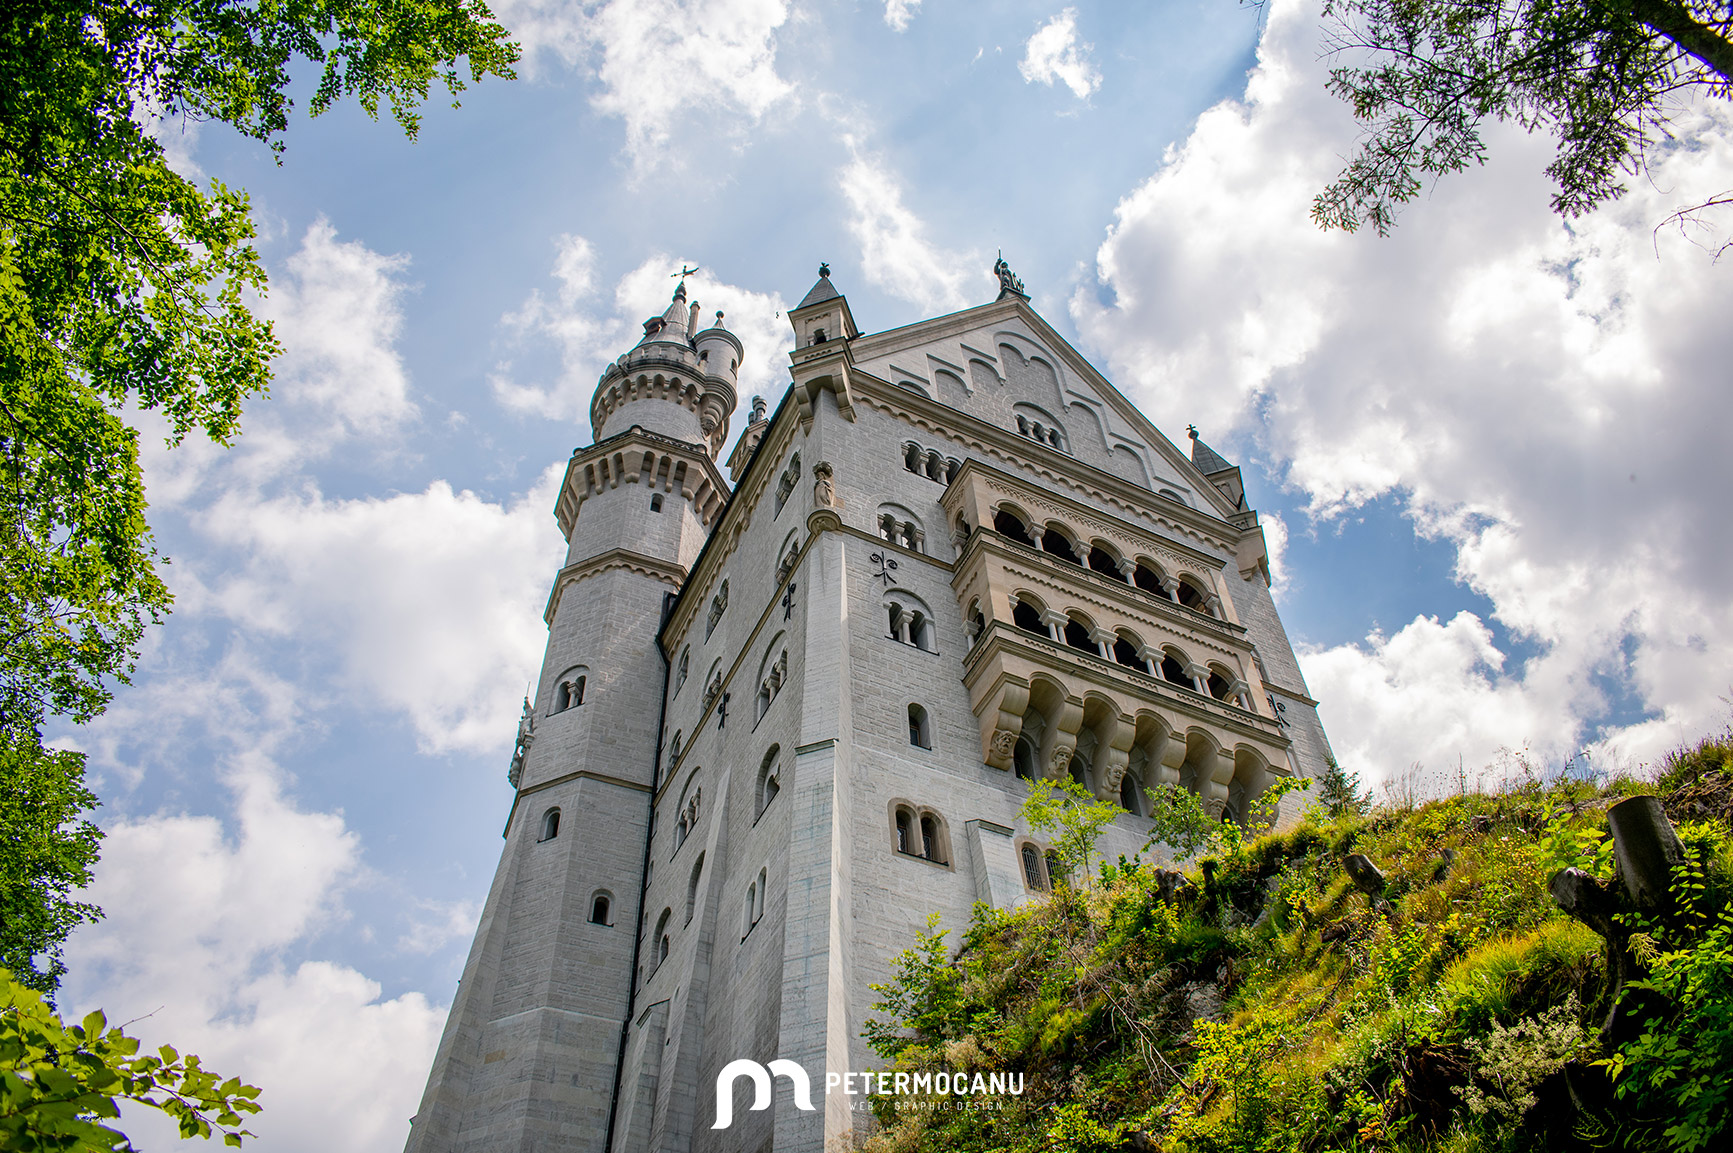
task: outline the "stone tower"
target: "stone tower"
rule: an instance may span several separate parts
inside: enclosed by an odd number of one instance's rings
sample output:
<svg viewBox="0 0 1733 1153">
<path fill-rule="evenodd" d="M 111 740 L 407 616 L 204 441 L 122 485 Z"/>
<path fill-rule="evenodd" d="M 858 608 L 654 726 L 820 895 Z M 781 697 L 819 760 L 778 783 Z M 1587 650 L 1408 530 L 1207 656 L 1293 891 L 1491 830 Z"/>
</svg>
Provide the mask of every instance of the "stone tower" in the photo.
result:
<svg viewBox="0 0 1733 1153">
<path fill-rule="evenodd" d="M 1329 747 L 1270 595 L 1264 539 L 1237 469 L 1195 436 L 1184 454 L 1032 309 L 1003 260 L 994 303 L 864 336 L 826 269 L 794 310 L 789 389 L 773 414 L 756 405 L 729 462 L 731 492 L 713 466 L 732 409 L 739 345 L 719 327 L 699 332 L 682 296 L 601 381 L 592 414 L 598 442 L 574 455 L 557 513 L 573 547 L 549 602 L 549 655 L 513 761 L 518 786 L 501 863 L 409 1146 L 412 1151 L 578 1149 L 610 1153 L 818 1153 L 851 1147 L 871 1118 L 826 1077 L 876 1065 L 860 1034 L 879 983 L 932 911 L 961 929 L 976 902 L 1009 908 L 1049 892 L 1048 846 L 1020 820 L 1027 779 L 1067 776 L 1125 809 L 1098 844 L 1108 859 L 1145 848 L 1148 788 L 1177 783 L 1225 819 L 1245 821 L 1274 777 L 1320 773 Z M 811 1078 L 812 1109 L 782 1087 L 761 1111 L 745 1077 L 733 1085 L 729 1125 L 719 1129 L 718 1075 L 736 1060 L 794 1062 Z"/>
<path fill-rule="evenodd" d="M 509 775 L 518 792 L 507 820 L 504 849 L 409 1141 L 409 1151 L 603 1150 L 634 962 L 633 928 L 638 918 L 666 668 L 656 644 L 656 631 L 727 498 L 728 486 L 714 461 L 729 432 L 742 347 L 721 321 L 703 330 L 682 281 L 665 313 L 645 322 L 643 339 L 602 374 L 590 409 L 595 442 L 570 458 L 555 514 L 570 546 L 544 612 L 550 636 L 535 699 L 527 703 Z"/>
</svg>

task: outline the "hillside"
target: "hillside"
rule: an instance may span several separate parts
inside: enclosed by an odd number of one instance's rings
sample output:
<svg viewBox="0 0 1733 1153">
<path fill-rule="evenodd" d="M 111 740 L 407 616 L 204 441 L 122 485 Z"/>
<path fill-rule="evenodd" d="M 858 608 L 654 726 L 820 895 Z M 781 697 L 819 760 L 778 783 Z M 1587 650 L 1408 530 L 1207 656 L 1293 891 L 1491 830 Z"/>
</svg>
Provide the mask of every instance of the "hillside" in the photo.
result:
<svg viewBox="0 0 1733 1153">
<path fill-rule="evenodd" d="M 875 1097 L 877 1153 L 952 1150 L 1326 1150 L 1727 1149 L 1733 1026 L 1733 733 L 1673 754 L 1655 779 L 1519 781 L 1497 793 L 1470 793 L 1412 805 L 1315 807 L 1296 827 L 1222 850 L 1181 874 L 1125 860 L 1010 913 L 980 907 L 959 939 L 941 926 L 904 953 L 867 1035 L 894 1071 L 1024 1074 L 1024 1094 L 975 1098 L 970 1108 L 913 1093 Z M 1639 819 L 1663 808 L 1678 839 L 1660 885 L 1639 883 L 1669 822 Z M 1582 920 L 1561 911 L 1549 881 Z"/>
</svg>

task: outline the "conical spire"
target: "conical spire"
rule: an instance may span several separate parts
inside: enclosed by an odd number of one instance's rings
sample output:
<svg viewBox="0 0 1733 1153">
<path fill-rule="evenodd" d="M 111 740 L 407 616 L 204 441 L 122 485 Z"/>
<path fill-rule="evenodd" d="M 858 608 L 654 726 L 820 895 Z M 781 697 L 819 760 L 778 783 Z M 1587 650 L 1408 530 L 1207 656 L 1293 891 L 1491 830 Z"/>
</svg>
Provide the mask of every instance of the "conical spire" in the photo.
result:
<svg viewBox="0 0 1733 1153">
<path fill-rule="evenodd" d="M 1191 462 L 1206 476 L 1235 467 L 1202 441 L 1195 425 L 1188 425 L 1188 435 L 1192 441 Z"/>
<path fill-rule="evenodd" d="M 802 309 L 835 298 L 841 295 L 830 281 L 830 267 L 827 262 L 819 265 L 819 279 L 795 308 Z"/>
</svg>

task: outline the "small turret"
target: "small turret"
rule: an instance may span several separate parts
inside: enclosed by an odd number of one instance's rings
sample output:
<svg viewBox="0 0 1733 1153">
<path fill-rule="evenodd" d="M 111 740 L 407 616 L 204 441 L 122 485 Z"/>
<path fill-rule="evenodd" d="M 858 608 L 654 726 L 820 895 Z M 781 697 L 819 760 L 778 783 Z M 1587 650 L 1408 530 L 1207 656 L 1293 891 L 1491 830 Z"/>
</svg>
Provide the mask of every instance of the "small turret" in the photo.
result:
<svg viewBox="0 0 1733 1153">
<path fill-rule="evenodd" d="M 727 436 L 729 419 L 737 403 L 736 385 L 743 349 L 738 339 L 721 325 L 721 312 L 714 327 L 695 333 L 700 305 L 689 301 L 683 278 L 664 313 L 646 319 L 642 339 L 603 373 L 591 405 L 591 425 L 596 438 L 603 438 L 605 425 L 614 433 L 634 424 L 663 435 L 704 444 L 714 459 Z"/>
<path fill-rule="evenodd" d="M 704 375 L 704 391 L 699 410 L 701 426 L 712 442 L 712 455 L 716 453 L 726 439 L 729 419 L 737 404 L 738 373 L 744 349 L 737 337 L 724 326 L 724 312 L 717 310 L 713 326 L 696 333 L 694 343 L 700 370 Z"/>
<path fill-rule="evenodd" d="M 829 279 L 831 269 L 827 263 L 820 263 L 818 280 L 798 305 L 787 314 L 795 333 L 797 349 L 834 340 L 851 340 L 859 334 L 845 297 L 839 293 Z"/>
</svg>

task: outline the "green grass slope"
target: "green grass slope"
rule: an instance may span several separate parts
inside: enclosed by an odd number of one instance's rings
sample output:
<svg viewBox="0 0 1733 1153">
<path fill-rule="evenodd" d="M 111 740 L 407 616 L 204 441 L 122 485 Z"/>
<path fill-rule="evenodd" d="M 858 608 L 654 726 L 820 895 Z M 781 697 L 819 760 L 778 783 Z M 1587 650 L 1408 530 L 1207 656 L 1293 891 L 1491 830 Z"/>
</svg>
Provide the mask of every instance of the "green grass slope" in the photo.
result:
<svg viewBox="0 0 1733 1153">
<path fill-rule="evenodd" d="M 1202 861 L 1182 885 L 1149 864 L 1125 861 L 1014 912 L 980 908 L 958 942 L 937 929 L 904 953 L 866 1034 L 891 1070 L 913 1074 L 1022 1073 L 1025 1092 L 966 1100 L 909 1093 L 876 1097 L 875 1153 L 988 1150 L 1324 1151 L 1328 1150 L 1733 1149 L 1728 1096 L 1733 1077 L 1733 733 L 1674 754 L 1656 780 L 1524 782 L 1505 790 L 1334 816 L 1316 810 L 1297 826 Z M 1624 917 L 1639 984 L 1624 989 L 1626 1025 L 1602 1037 L 1611 998 L 1607 942 L 1556 907 L 1547 885 L 1559 869 L 1579 867 L 1619 893 L 1605 810 L 1635 793 L 1658 794 L 1686 850 L 1665 912 Z M 1383 871 L 1384 885 L 1355 886 L 1343 860 L 1361 853 Z"/>
</svg>

